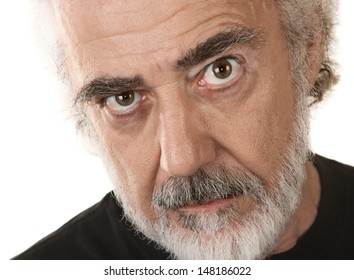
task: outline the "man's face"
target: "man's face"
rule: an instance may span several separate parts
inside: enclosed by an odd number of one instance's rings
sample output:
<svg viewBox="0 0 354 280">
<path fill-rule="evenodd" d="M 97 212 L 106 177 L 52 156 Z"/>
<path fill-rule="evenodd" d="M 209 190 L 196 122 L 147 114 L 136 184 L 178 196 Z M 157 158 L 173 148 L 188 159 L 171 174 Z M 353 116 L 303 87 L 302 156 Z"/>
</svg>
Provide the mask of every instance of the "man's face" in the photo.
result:
<svg viewBox="0 0 354 280">
<path fill-rule="evenodd" d="M 194 200 L 182 197 L 177 203 L 178 189 L 161 194 L 171 178 L 190 178 L 196 174 L 202 178 L 209 174 L 230 174 L 242 177 L 239 184 L 252 180 L 245 173 L 252 175 L 258 180 L 258 184 L 270 198 L 275 197 L 279 187 L 279 175 L 283 170 L 284 160 L 294 142 L 293 135 L 298 97 L 292 85 L 286 42 L 282 34 L 278 13 L 271 1 L 253 0 L 223 1 L 113 1 L 77 0 L 73 1 L 54 1 L 57 13 L 64 29 L 63 43 L 66 51 L 66 64 L 73 86 L 81 94 L 80 102 L 86 102 L 87 114 L 97 135 L 125 208 L 132 219 L 147 221 L 153 225 L 159 222 L 163 214 L 167 226 L 178 231 L 185 237 L 197 233 L 201 239 L 207 240 L 226 229 L 220 225 L 206 229 L 199 223 L 209 223 L 208 217 L 215 215 L 223 216 L 222 222 L 230 225 L 227 230 L 240 231 L 254 211 L 261 208 L 259 198 L 244 190 L 215 195 L 201 194 L 205 186 L 196 183 L 200 189 L 194 191 L 192 186 L 188 186 Z M 198 218 L 198 224 L 185 221 L 191 217 Z M 164 201 L 169 194 L 171 198 L 170 208 Z M 158 233 L 150 233 L 154 238 L 160 238 Z M 235 223 L 230 222 L 231 216 Z M 219 213 L 233 213 L 229 215 Z"/>
</svg>

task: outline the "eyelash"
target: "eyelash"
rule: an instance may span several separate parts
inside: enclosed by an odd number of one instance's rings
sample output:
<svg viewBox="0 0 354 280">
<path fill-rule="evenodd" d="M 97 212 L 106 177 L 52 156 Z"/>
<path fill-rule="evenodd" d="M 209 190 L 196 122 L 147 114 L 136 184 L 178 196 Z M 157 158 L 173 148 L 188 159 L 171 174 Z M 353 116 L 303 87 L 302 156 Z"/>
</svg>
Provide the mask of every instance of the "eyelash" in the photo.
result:
<svg viewBox="0 0 354 280">
<path fill-rule="evenodd" d="M 246 63 L 244 57 L 238 55 L 236 56 L 226 56 L 218 58 L 214 60 L 210 63 L 203 67 L 196 75 L 196 86 L 199 90 L 202 95 L 214 94 L 218 95 L 223 92 L 234 86 L 242 77 L 244 70 L 242 65 Z M 209 67 L 218 61 L 223 59 L 230 59 L 235 61 L 239 65 L 240 69 L 239 68 L 240 73 L 236 75 L 236 77 L 226 83 L 226 85 L 220 84 L 217 89 L 213 88 L 207 88 L 207 86 L 202 86 L 198 85 L 198 84 L 204 76 Z M 146 101 L 146 97 L 147 93 L 142 91 L 134 90 L 134 92 L 141 95 L 141 100 L 138 101 L 136 106 L 133 107 L 133 109 L 123 113 L 115 112 L 108 107 L 107 102 L 108 98 L 115 96 L 114 95 L 101 99 L 99 103 L 109 115 L 117 119 L 126 119 L 134 116 L 140 112 L 144 105 Z"/>
<path fill-rule="evenodd" d="M 223 92 L 232 87 L 241 79 L 244 73 L 244 66 L 243 66 L 246 62 L 245 58 L 243 56 L 237 55 L 231 56 L 233 55 L 229 56 L 224 56 L 216 59 L 207 65 L 203 67 L 203 69 L 198 72 L 195 77 L 196 81 L 195 86 L 200 91 L 201 91 L 203 95 L 208 95 L 206 94 L 214 93 L 218 94 Z M 233 60 L 239 65 L 239 69 L 235 69 L 234 71 L 240 71 L 240 73 L 236 74 L 236 76 L 229 81 L 224 84 L 222 83 L 218 84 L 214 84 L 214 88 L 213 86 L 208 88 L 208 85 L 201 85 L 201 81 L 204 77 L 208 68 L 214 64 L 219 60 L 223 60 L 223 59 L 227 60 L 229 59 Z"/>
<path fill-rule="evenodd" d="M 138 113 L 142 108 L 142 107 L 146 101 L 146 93 L 136 90 L 134 90 L 134 92 L 141 95 L 141 100 L 139 100 L 135 106 L 131 110 L 127 110 L 127 112 L 115 112 L 111 109 L 109 107 L 107 103 L 108 98 L 110 98 L 116 96 L 116 95 L 109 96 L 102 99 L 101 99 L 99 103 L 100 107 L 104 109 L 108 115 L 113 117 L 117 119 L 125 119 L 131 117 L 132 117 Z M 121 93 L 124 94 L 124 93 L 125 92 Z"/>
</svg>

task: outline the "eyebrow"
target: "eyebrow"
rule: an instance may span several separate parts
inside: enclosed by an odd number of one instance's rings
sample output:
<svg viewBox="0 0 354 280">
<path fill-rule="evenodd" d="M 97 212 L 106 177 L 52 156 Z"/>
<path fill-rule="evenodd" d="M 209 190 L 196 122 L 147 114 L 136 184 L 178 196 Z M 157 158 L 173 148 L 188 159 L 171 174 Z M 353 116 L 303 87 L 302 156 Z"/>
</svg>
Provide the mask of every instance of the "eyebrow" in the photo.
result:
<svg viewBox="0 0 354 280">
<path fill-rule="evenodd" d="M 174 66 L 174 70 L 178 71 L 192 67 L 210 58 L 215 56 L 236 45 L 243 45 L 247 44 L 253 48 L 257 47 L 264 41 L 263 36 L 263 32 L 261 28 L 255 29 L 246 27 L 242 25 L 236 25 L 216 34 L 202 42 L 198 43 L 195 48 L 190 49 L 180 58 L 176 62 Z M 100 77 L 95 78 L 85 85 L 78 91 L 74 100 L 74 107 L 81 107 L 85 105 L 91 105 L 99 103 L 103 99 L 114 95 L 118 95 L 144 85 L 144 79 L 139 75 L 128 77 L 121 77 L 104 75 Z"/>
<path fill-rule="evenodd" d="M 74 106 L 82 106 L 86 104 L 94 104 L 99 102 L 103 99 L 114 95 L 118 95 L 141 86 L 145 83 L 141 76 L 137 75 L 138 76 L 126 77 L 122 77 L 106 76 L 98 77 L 92 80 L 88 83 L 83 86 L 78 92 L 74 101 Z"/>
<path fill-rule="evenodd" d="M 264 42 L 263 31 L 261 28 L 253 29 L 255 28 L 249 28 L 242 25 L 235 25 L 209 38 L 203 42 L 198 43 L 196 47 L 189 50 L 179 59 L 177 61 L 174 68 L 177 71 L 189 68 L 199 64 L 208 59 L 220 54 L 228 49 L 237 45 L 248 45 L 253 48 L 257 48 Z"/>
</svg>

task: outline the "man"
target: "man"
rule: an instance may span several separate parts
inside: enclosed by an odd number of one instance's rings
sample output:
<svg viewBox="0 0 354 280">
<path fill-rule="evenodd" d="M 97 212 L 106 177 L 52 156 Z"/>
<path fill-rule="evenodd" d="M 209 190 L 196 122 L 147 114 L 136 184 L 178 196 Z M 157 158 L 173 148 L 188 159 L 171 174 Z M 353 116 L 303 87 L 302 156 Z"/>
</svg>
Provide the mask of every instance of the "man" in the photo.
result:
<svg viewBox="0 0 354 280">
<path fill-rule="evenodd" d="M 336 8 L 332 1 L 277 0 L 191 1 L 86 1 L 80 0 L 62 1 L 52 0 L 48 7 L 54 16 L 64 66 L 73 94 L 79 130 L 96 146 L 112 178 L 115 196 L 108 194 L 101 202 L 84 212 L 16 258 L 21 259 L 161 259 L 168 258 L 193 259 L 349 259 L 354 257 L 354 206 L 354 168 L 311 154 L 308 142 L 308 118 L 310 105 L 321 100 L 324 94 L 336 81 L 328 55 L 332 24 L 331 11 Z"/>
</svg>

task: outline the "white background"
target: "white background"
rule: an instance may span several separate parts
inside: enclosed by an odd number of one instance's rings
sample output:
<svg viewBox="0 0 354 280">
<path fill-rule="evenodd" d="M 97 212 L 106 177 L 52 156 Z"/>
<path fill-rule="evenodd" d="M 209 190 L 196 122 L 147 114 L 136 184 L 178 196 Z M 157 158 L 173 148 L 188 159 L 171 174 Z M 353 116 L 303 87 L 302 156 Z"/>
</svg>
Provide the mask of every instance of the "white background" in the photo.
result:
<svg viewBox="0 0 354 280">
<path fill-rule="evenodd" d="M 28 8 L 30 0 L 15 0 L 13 1 L 1 1 L 0 8 L 0 122 L 0 216 L 1 220 L 0 259 L 8 259 L 21 252 L 38 240 L 54 230 L 75 215 L 98 201 L 111 187 L 101 163 L 82 148 L 76 139 L 74 126 L 67 118 L 61 97 L 62 92 L 51 63 L 41 52 L 41 41 L 34 35 Z M 354 8 L 354 1 L 341 0 L 338 35 L 339 41 L 335 50 L 342 78 L 340 84 L 331 95 L 314 111 L 312 123 L 312 145 L 315 152 L 354 166 L 354 100 L 353 87 L 350 83 L 354 81 L 354 44 L 353 39 L 354 19 L 352 15 Z"/>
</svg>

